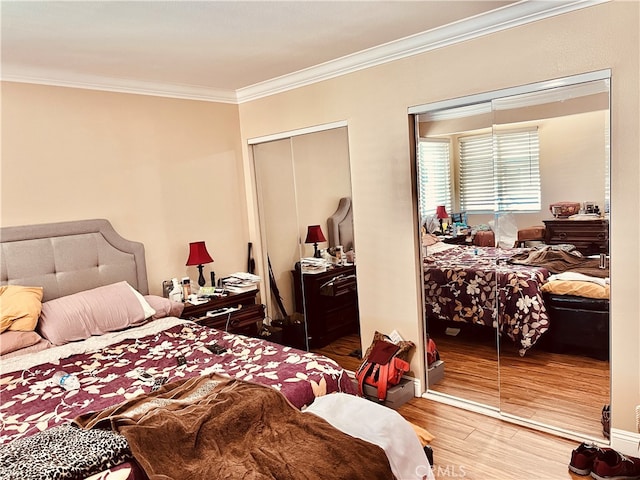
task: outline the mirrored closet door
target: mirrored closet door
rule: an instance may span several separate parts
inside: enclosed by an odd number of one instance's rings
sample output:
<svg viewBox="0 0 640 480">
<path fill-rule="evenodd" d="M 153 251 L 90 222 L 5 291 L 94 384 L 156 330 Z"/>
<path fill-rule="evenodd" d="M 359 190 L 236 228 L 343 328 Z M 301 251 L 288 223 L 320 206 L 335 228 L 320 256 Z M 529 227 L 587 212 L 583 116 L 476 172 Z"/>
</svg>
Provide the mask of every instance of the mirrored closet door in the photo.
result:
<svg viewBox="0 0 640 480">
<path fill-rule="evenodd" d="M 252 144 L 263 256 L 263 272 L 270 272 L 264 301 L 267 305 L 268 316 L 275 325 L 283 325 L 283 342 L 301 349 L 314 349 L 344 331 L 358 330 L 356 296 L 354 300 L 355 321 L 343 326 L 346 317 L 331 317 L 331 313 L 321 310 L 331 301 L 320 295 L 321 284 L 311 281 L 331 274 L 334 270 L 330 262 L 316 271 L 303 272 L 303 266 L 318 253 L 336 246 L 335 232 L 330 227 L 328 220 L 348 200 L 350 214 L 351 184 L 347 126 L 333 126 L 329 128 L 320 127 L 309 133 L 294 133 L 283 138 L 256 140 Z"/>
<path fill-rule="evenodd" d="M 415 118 L 418 206 L 421 231 L 425 330 L 436 342 L 442 363 L 439 373 L 431 366 L 428 390 L 435 395 L 498 410 L 501 415 L 554 431 L 604 440 L 602 412 L 610 397 L 609 340 L 609 91 L 610 72 L 604 71 L 538 83 L 410 109 Z M 439 216 L 451 226 L 442 235 Z M 446 206 L 446 215 L 438 215 L 438 206 Z M 484 118 L 483 125 L 473 124 L 472 119 Z M 485 313 L 493 305 L 491 316 Z"/>
</svg>

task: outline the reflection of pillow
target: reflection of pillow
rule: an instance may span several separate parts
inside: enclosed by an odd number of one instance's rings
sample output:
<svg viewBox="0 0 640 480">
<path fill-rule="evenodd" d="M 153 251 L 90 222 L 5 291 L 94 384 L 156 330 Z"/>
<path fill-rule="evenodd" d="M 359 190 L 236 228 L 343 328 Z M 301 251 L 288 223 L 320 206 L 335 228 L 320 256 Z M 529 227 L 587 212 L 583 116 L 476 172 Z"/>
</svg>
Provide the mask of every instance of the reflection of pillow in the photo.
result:
<svg viewBox="0 0 640 480">
<path fill-rule="evenodd" d="M 31 331 L 35 329 L 41 311 L 43 291 L 43 287 L 28 287 L 13 285 L 0 286 L 0 333 L 6 330 L 25 331 Z"/>
<path fill-rule="evenodd" d="M 34 345 L 44 339 L 34 331 L 7 331 L 0 334 L 0 355 L 4 355 L 20 349 Z"/>
<path fill-rule="evenodd" d="M 152 318 L 157 319 L 171 316 L 172 317 L 180 317 L 184 308 L 184 304 L 181 302 L 175 302 L 163 297 L 152 295 L 147 295 L 143 297 L 156 312 Z"/>
<path fill-rule="evenodd" d="M 603 286 L 593 282 L 585 281 L 575 281 L 555 280 L 546 283 L 541 287 L 542 291 L 559 295 L 570 295 L 598 299 L 609 299 L 610 291 L 609 285 Z"/>
<path fill-rule="evenodd" d="M 139 298 L 132 290 L 127 282 L 122 282 L 100 287 L 59 298 L 43 303 L 39 329 L 41 335 L 57 346 L 71 341 L 85 339 L 93 335 L 100 335 L 107 332 L 120 330 L 144 322 L 146 315 Z"/>
</svg>

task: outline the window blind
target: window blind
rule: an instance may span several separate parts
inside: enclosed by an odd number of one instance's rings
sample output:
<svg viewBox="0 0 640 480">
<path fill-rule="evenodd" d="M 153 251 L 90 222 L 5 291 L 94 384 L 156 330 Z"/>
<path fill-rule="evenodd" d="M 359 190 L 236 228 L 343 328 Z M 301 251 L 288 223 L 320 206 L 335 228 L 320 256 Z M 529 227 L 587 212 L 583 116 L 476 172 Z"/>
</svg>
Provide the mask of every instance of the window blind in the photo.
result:
<svg viewBox="0 0 640 480">
<path fill-rule="evenodd" d="M 451 204 L 450 143 L 448 140 L 432 139 L 426 139 L 420 138 L 418 145 L 418 175 L 419 185 L 418 189 L 420 214 L 422 218 L 435 214 L 437 205 L 445 205 L 450 212 Z"/>
<path fill-rule="evenodd" d="M 541 203 L 539 161 L 539 145 L 537 128 L 506 132 L 496 132 L 492 135 L 479 135 L 460 138 L 460 193 L 461 209 L 468 211 L 486 211 L 497 212 L 520 211 L 540 211 Z"/>
</svg>

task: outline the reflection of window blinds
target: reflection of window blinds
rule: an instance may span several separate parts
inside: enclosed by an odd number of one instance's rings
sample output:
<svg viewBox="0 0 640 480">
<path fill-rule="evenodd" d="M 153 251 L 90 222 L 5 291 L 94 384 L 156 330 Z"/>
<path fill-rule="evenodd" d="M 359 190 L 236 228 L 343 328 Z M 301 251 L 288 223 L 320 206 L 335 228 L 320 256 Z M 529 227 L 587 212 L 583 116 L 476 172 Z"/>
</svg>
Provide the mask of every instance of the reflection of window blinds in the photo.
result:
<svg viewBox="0 0 640 480">
<path fill-rule="evenodd" d="M 495 146 L 497 205 L 497 211 L 508 211 L 541 210 L 538 134 L 537 130 L 530 130 L 496 134 L 494 140 Z"/>
<path fill-rule="evenodd" d="M 493 143 L 491 134 L 459 138 L 460 156 L 459 174 L 460 182 L 460 205 L 462 211 L 493 211 L 495 194 L 494 187 L 494 174 L 492 148 Z"/>
<path fill-rule="evenodd" d="M 505 132 L 497 132 L 492 135 L 481 135 L 460 138 L 460 191 L 461 209 L 468 211 L 536 211 L 541 209 L 539 161 L 539 149 L 537 128 Z"/>
<path fill-rule="evenodd" d="M 451 186 L 450 163 L 450 143 L 448 140 L 432 139 L 420 139 L 419 142 L 418 154 L 419 202 L 421 218 L 435 214 L 436 207 L 439 205 L 445 205 L 450 212 L 451 206 Z"/>
</svg>

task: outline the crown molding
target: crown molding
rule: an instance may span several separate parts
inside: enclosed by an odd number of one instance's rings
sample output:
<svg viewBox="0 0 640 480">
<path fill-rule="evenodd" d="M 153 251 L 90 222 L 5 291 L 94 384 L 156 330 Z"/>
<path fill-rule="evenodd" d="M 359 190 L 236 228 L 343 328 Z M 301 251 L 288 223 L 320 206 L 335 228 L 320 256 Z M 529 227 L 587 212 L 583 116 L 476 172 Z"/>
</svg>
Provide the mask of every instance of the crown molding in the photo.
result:
<svg viewBox="0 0 640 480">
<path fill-rule="evenodd" d="M 67 72 L 47 69 L 27 68 L 4 65 L 1 77 L 2 81 L 45 85 L 122 93 L 154 96 L 212 102 L 238 104 L 236 92 L 232 90 L 221 90 L 182 84 L 168 84 L 99 76 L 71 74 Z"/>
<path fill-rule="evenodd" d="M 214 89 L 190 85 L 173 84 L 88 75 L 77 75 L 70 72 L 26 67 L 15 65 L 3 65 L 1 79 L 7 81 L 145 95 L 234 104 L 247 102 L 368 68 L 455 44 L 543 19 L 604 3 L 611 0 L 565 0 L 547 1 L 523 0 L 514 4 L 480 15 L 346 56 L 315 66 L 239 89 L 235 91 Z"/>
<path fill-rule="evenodd" d="M 369 49 L 312 67 L 237 90 L 238 103 L 242 103 L 282 92 L 408 57 L 519 26 L 532 22 L 607 2 L 611 0 L 579 0 L 547 1 L 523 0 L 517 3 L 483 14 Z"/>
</svg>

